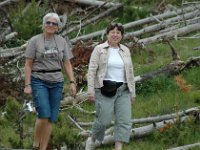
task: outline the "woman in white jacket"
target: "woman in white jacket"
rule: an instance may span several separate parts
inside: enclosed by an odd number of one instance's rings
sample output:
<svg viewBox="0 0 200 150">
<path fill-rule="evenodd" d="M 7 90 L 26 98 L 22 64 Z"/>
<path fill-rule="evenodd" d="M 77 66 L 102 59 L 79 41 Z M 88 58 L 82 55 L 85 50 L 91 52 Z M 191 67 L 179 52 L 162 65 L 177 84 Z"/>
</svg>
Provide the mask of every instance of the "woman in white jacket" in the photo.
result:
<svg viewBox="0 0 200 150">
<path fill-rule="evenodd" d="M 88 72 L 88 98 L 90 102 L 95 102 L 96 108 L 96 119 L 93 125 L 92 130 L 92 136 L 87 139 L 86 144 L 86 150 L 94 150 L 96 141 L 102 142 L 104 138 L 104 133 L 107 127 L 111 122 L 114 113 L 115 116 L 115 127 L 114 134 L 115 146 L 115 150 L 122 150 L 123 144 L 129 142 L 131 126 L 131 103 L 134 103 L 135 99 L 135 91 L 134 74 L 132 61 L 130 52 L 129 48 L 121 44 L 120 43 L 123 37 L 124 31 L 122 24 L 118 23 L 113 23 L 108 26 L 106 30 L 107 36 L 107 41 L 103 43 L 96 46 L 93 51 L 90 60 Z"/>
</svg>

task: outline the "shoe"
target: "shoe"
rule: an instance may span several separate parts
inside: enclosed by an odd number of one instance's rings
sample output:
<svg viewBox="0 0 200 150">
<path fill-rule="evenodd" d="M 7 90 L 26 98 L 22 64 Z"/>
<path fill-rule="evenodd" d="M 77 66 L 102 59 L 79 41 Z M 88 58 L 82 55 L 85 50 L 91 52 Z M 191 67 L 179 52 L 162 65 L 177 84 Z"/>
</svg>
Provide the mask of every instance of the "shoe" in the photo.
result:
<svg viewBox="0 0 200 150">
<path fill-rule="evenodd" d="M 31 149 L 34 150 L 39 150 L 39 147 L 35 147 L 35 146 Z"/>
<path fill-rule="evenodd" d="M 86 145 L 85 150 L 95 150 L 95 143 L 96 142 L 92 141 L 92 137 L 89 137 L 86 142 Z"/>
</svg>

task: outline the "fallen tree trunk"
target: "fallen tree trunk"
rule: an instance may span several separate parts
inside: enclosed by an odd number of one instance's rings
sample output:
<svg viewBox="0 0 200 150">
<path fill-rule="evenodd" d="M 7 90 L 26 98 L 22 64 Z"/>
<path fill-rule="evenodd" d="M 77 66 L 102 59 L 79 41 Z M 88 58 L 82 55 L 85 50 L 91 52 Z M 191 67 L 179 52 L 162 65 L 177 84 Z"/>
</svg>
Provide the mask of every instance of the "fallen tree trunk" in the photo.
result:
<svg viewBox="0 0 200 150">
<path fill-rule="evenodd" d="M 172 124 L 176 123 L 176 120 L 172 119 L 171 120 L 167 120 L 163 122 L 156 123 L 149 125 L 137 128 L 132 129 L 131 132 L 131 139 L 134 138 L 134 139 L 136 138 L 140 138 L 150 134 L 151 133 L 156 130 L 158 130 L 166 127 L 166 125 L 169 129 L 172 125 Z M 107 145 L 112 144 L 116 141 L 114 141 L 114 136 L 112 135 L 106 135 L 103 140 L 102 143 L 97 142 L 95 143 L 95 147 L 98 147 L 102 145 Z M 185 116 L 180 119 L 181 123 L 182 122 L 189 118 L 188 116 Z"/>
<path fill-rule="evenodd" d="M 108 8 L 118 5 L 118 3 L 106 2 L 95 0 L 64 0 L 64 1 L 76 3 L 81 4 L 87 5 L 96 6 L 104 5 L 105 8 Z"/>
<path fill-rule="evenodd" d="M 5 0 L 7 1 L 0 2 L 0 7 L 4 7 L 5 6 L 13 3 L 14 2 L 19 2 L 21 0 Z"/>
<path fill-rule="evenodd" d="M 200 23 L 200 17 L 196 17 L 188 20 L 183 21 L 179 21 L 179 23 L 175 22 L 171 24 L 174 24 L 174 27 L 173 25 L 159 31 L 157 32 L 161 34 L 162 33 L 171 32 L 169 31 L 175 30 L 179 28 L 179 26 L 185 26 L 185 24 L 189 25 L 193 24 Z M 181 37 L 178 37 L 176 38 L 181 39 Z M 191 38 L 189 37 L 188 37 L 186 38 Z M 176 24 L 178 25 L 175 25 Z"/>
<path fill-rule="evenodd" d="M 178 15 L 192 11 L 196 9 L 199 9 L 200 7 L 200 5 L 197 5 L 193 7 L 191 6 L 184 8 L 179 9 L 176 11 L 167 12 L 159 15 L 153 16 L 146 18 L 134 21 L 135 22 L 131 22 L 123 25 L 125 29 L 126 30 L 137 26 L 141 26 L 145 24 L 146 24 L 160 20 L 165 20 L 163 19 L 171 17 L 177 15 Z M 74 43 L 80 40 L 88 40 L 102 35 L 103 33 L 104 35 L 105 29 L 101 30 L 96 32 L 90 33 L 89 34 L 77 37 L 70 40 L 73 44 Z"/>
<path fill-rule="evenodd" d="M 109 9 L 94 17 L 88 20 L 87 20 L 79 25 L 75 26 L 71 28 L 66 31 L 63 31 L 62 36 L 64 36 L 69 33 L 79 29 L 80 28 L 85 26 L 91 23 L 94 23 L 95 21 L 100 19 L 108 15 L 113 11 L 123 6 L 124 5 L 118 4 L 120 5 L 116 5 L 116 6 Z"/>
<path fill-rule="evenodd" d="M 19 34 L 17 32 L 13 32 L 5 36 L 5 41 L 3 42 L 5 42 L 17 36 Z"/>
<path fill-rule="evenodd" d="M 167 38 L 171 39 L 175 37 L 185 35 L 192 32 L 200 30 L 200 23 L 196 23 L 196 24 L 189 25 L 178 29 L 176 30 L 171 31 L 164 33 L 156 35 L 155 36 L 142 39 L 138 40 L 137 42 L 142 45 L 145 45 L 161 41 L 164 39 L 162 38 Z M 127 44 L 130 48 L 131 47 L 135 44 L 132 42 L 131 42 Z"/>
<path fill-rule="evenodd" d="M 193 107 L 195 108 L 186 109 L 188 110 L 181 111 L 177 113 L 167 114 L 158 116 L 150 117 L 136 119 L 138 118 L 135 119 L 133 119 L 130 121 L 134 124 L 138 124 L 147 123 L 159 122 L 162 121 L 176 118 L 178 115 L 178 117 L 182 117 L 186 115 L 190 115 L 193 114 L 198 111 L 200 107 Z M 76 122 L 81 126 L 90 126 L 94 123 L 92 122 Z M 114 121 L 113 122 L 112 120 L 111 125 L 114 125 Z"/>
<path fill-rule="evenodd" d="M 194 147 L 200 147 L 200 142 L 192 144 L 191 144 L 178 147 L 169 149 L 167 150 L 187 150 Z"/>
<path fill-rule="evenodd" d="M 138 76 L 135 77 L 135 82 L 141 82 L 145 80 L 151 79 L 157 77 L 159 75 L 164 74 L 168 76 L 170 75 L 174 75 L 178 74 L 185 69 L 191 67 L 191 66 L 195 66 L 199 67 L 200 65 L 200 56 L 196 57 L 194 57 L 190 58 L 184 62 L 182 61 L 174 61 L 168 65 L 155 71 L 154 71 Z"/>
<path fill-rule="evenodd" d="M 173 18 L 168 19 L 163 21 L 158 24 L 156 24 L 149 26 L 137 31 L 131 32 L 128 33 L 124 35 L 124 39 L 127 39 L 132 36 L 133 37 L 141 36 L 142 35 L 148 33 L 157 31 L 162 29 L 168 27 L 171 23 L 184 20 L 184 18 L 186 22 L 187 19 L 190 19 L 199 15 L 200 13 L 199 9 L 198 11 L 197 9 L 196 11 L 184 14 L 184 16 L 182 15 L 177 16 Z"/>
<path fill-rule="evenodd" d="M 25 44 L 19 47 L 12 48 L 8 49 L 3 49 L 5 50 L 0 51 L 0 58 L 4 58 L 16 56 L 16 55 L 21 54 L 22 50 L 24 50 L 26 48 L 27 44 L 26 42 Z"/>
<path fill-rule="evenodd" d="M 150 72 L 139 76 L 135 76 L 134 81 L 137 82 L 143 82 L 143 81 L 151 79 L 156 77 L 162 74 L 164 74 L 168 76 L 175 75 L 179 74 L 179 73 L 185 69 L 189 68 L 193 66 L 199 67 L 200 65 L 200 56 L 198 57 L 194 57 L 190 58 L 184 62 L 182 61 L 174 61 L 168 65 L 155 71 Z M 61 105 L 65 105 L 79 102 L 83 100 L 83 99 L 87 99 L 87 92 L 82 92 L 75 97 L 77 98 L 70 97 L 72 96 L 64 97 L 65 98 L 61 101 Z"/>
<path fill-rule="evenodd" d="M 61 102 L 61 106 L 64 105 L 76 103 L 82 101 L 84 100 L 82 99 L 87 99 L 88 95 L 87 96 L 87 92 L 83 92 L 79 94 L 77 94 L 77 96 L 75 98 L 70 96 L 64 97 L 62 101 Z"/>
</svg>

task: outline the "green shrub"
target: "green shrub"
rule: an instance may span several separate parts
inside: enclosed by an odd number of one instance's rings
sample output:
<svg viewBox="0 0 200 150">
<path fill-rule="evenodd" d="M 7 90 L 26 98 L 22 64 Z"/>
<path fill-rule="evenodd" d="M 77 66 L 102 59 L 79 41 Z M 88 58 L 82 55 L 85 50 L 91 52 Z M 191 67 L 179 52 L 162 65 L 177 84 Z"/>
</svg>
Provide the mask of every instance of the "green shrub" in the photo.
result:
<svg viewBox="0 0 200 150">
<path fill-rule="evenodd" d="M 58 119 L 58 120 L 55 126 L 54 127 L 52 137 L 52 141 L 51 141 L 54 146 L 58 148 L 64 144 L 68 146 L 68 148 L 72 148 L 72 149 L 80 144 L 81 140 L 81 138 L 82 137 L 78 136 L 78 130 L 75 129 L 74 126 L 67 116 L 67 114 L 65 113 L 60 113 Z"/>
<path fill-rule="evenodd" d="M 23 9 L 25 8 L 25 4 L 22 2 L 18 5 L 17 9 L 14 9 L 11 15 L 11 20 L 13 24 L 14 28 L 14 30 L 18 32 L 19 36 L 18 38 L 21 39 L 27 40 L 34 35 L 35 35 L 41 32 L 42 18 L 45 12 L 45 8 L 39 7 L 38 7 L 36 2 L 33 0 L 30 6 L 29 5 L 27 9 Z"/>
<path fill-rule="evenodd" d="M 170 145 L 175 147 L 177 146 L 181 146 L 187 144 L 195 143 L 196 140 L 197 142 L 200 136 L 200 129 L 199 124 L 195 123 L 194 119 L 190 118 L 186 121 L 181 123 L 182 122 L 176 122 L 175 124 L 171 124 L 167 126 L 169 127 L 164 127 L 161 129 L 155 132 L 154 132 L 152 140 L 157 141 L 161 142 L 159 143 Z M 191 136 L 192 135 L 194 136 Z"/>
<path fill-rule="evenodd" d="M 156 78 L 149 80 L 141 82 L 143 83 L 138 83 L 136 84 L 136 88 L 137 94 L 145 94 L 143 95 L 153 94 L 157 93 L 161 91 L 163 92 L 166 91 L 170 91 L 176 89 L 177 86 L 176 85 L 175 81 L 171 78 L 164 75 L 160 75 L 162 76 L 154 77 Z"/>
</svg>

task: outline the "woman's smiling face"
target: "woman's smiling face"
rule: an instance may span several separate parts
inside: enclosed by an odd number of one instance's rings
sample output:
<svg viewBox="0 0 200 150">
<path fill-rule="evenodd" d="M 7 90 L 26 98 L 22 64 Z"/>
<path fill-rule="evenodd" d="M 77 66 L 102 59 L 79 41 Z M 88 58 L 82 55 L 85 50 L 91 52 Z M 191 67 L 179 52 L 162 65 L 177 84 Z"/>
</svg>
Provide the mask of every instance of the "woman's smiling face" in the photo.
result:
<svg viewBox="0 0 200 150">
<path fill-rule="evenodd" d="M 55 19 L 51 17 L 49 17 L 46 21 L 44 25 L 44 30 L 46 33 L 53 34 L 57 31 L 58 31 L 58 24 L 56 20 L 57 19 Z"/>
<path fill-rule="evenodd" d="M 118 44 L 119 44 L 122 38 L 122 34 L 120 30 L 119 31 L 117 27 L 115 27 L 112 31 L 111 29 L 107 35 L 107 38 L 109 43 Z"/>
</svg>

